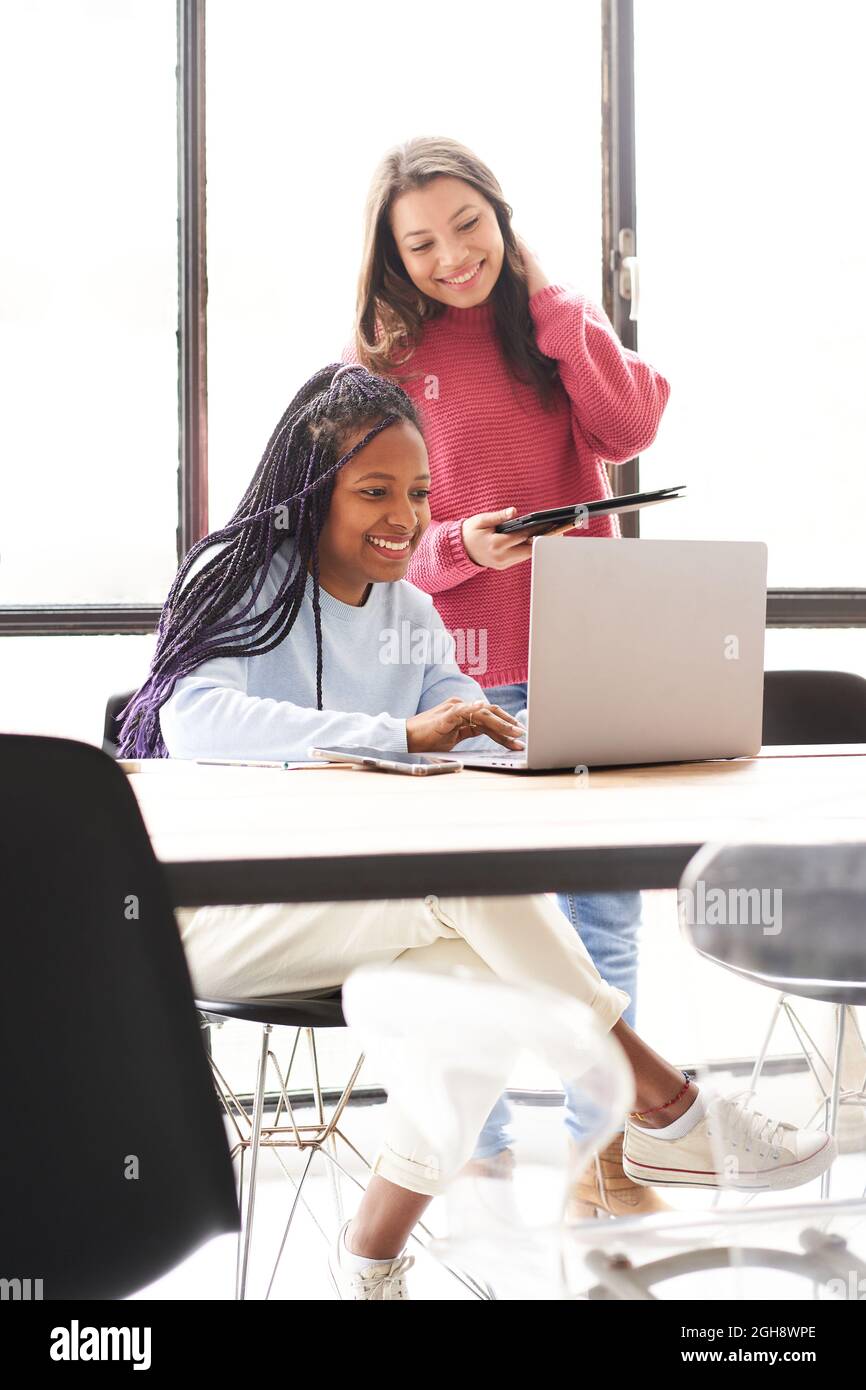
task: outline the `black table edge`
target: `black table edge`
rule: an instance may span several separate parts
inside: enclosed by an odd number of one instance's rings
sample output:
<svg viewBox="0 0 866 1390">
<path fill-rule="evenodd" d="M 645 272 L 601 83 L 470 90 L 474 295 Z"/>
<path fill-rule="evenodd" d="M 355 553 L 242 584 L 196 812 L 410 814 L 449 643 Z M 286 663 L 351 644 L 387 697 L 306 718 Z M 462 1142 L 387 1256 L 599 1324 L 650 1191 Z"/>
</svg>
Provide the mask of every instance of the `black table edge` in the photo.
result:
<svg viewBox="0 0 866 1390">
<path fill-rule="evenodd" d="M 162 863 L 174 906 L 234 905 L 279 902 L 361 901 L 436 896 L 493 896 L 565 891 L 583 893 L 676 889 L 687 864 L 701 846 L 701 842 L 684 844 L 525 849 L 513 851 L 483 850 L 349 856 L 332 855 L 299 859 L 210 860 Z"/>
</svg>

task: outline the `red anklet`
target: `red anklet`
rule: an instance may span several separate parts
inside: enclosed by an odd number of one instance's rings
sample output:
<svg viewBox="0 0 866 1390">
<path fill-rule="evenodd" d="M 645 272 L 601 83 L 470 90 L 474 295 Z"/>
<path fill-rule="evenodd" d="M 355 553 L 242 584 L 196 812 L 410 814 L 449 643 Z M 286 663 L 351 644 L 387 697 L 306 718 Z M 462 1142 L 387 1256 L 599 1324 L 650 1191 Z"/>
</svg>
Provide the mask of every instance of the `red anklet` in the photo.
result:
<svg viewBox="0 0 866 1390">
<path fill-rule="evenodd" d="M 644 1119 L 649 1115 L 671 1107 L 684 1095 L 692 1083 L 692 1079 L 684 1072 L 685 1084 L 680 1090 L 672 1099 L 660 1106 L 650 1108 L 642 1112 L 631 1112 L 631 1118 L 640 1121 Z"/>
</svg>

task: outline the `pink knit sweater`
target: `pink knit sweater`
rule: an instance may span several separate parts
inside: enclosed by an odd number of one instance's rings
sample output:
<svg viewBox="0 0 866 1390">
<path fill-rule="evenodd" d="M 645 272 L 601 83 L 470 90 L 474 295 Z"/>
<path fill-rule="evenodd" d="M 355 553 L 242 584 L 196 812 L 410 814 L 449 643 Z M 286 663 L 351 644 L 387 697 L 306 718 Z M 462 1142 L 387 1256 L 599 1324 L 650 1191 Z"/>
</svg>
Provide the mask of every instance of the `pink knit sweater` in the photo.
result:
<svg viewBox="0 0 866 1390">
<path fill-rule="evenodd" d="M 527 680 L 531 560 L 500 571 L 475 565 L 462 542 L 462 520 L 475 514 L 515 506 L 517 513 L 612 496 L 604 462 L 615 464 L 631 460 L 653 442 L 670 392 L 669 382 L 633 352 L 623 348 L 603 310 L 578 293 L 553 284 L 540 290 L 528 301 L 540 350 L 559 364 L 556 409 L 545 413 L 533 388 L 517 382 L 509 372 L 494 335 L 491 303 L 468 309 L 451 308 L 427 325 L 421 344 L 401 372 L 413 373 L 410 382 L 397 375 L 422 415 L 431 471 L 431 523 L 410 563 L 406 578 L 431 595 L 446 627 L 454 633 L 462 666 L 486 688 Z M 620 536 L 617 517 L 594 520 L 578 536 Z M 485 629 L 486 671 L 478 672 L 479 631 Z M 347 347 L 343 360 L 356 360 Z"/>
</svg>

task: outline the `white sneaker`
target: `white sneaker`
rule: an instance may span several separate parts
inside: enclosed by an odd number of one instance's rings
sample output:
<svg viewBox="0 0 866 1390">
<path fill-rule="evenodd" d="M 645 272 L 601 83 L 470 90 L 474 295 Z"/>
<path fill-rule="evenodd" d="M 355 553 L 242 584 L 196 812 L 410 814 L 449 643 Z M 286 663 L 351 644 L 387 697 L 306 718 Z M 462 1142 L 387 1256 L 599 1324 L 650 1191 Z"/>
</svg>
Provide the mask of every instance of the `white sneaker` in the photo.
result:
<svg viewBox="0 0 866 1390">
<path fill-rule="evenodd" d="M 403 1255 L 391 1261 L 373 1261 L 358 1271 L 346 1269 L 341 1258 L 345 1250 L 344 1237 L 349 1224 L 348 1220 L 341 1229 L 335 1245 L 329 1254 L 329 1271 L 336 1293 L 341 1300 L 376 1300 L 409 1299 L 409 1294 L 405 1275 L 415 1262 L 413 1256 Z"/>
<path fill-rule="evenodd" d="M 728 1096 L 707 1097 L 706 1113 L 683 1138 L 663 1139 L 627 1123 L 623 1151 L 623 1170 L 635 1183 L 645 1186 L 673 1185 L 722 1187 L 751 1191 L 793 1188 L 817 1178 L 831 1165 L 838 1151 L 834 1140 L 824 1132 L 799 1129 L 789 1123 L 777 1121 L 750 1107 L 750 1092 L 743 1092 Z"/>
</svg>

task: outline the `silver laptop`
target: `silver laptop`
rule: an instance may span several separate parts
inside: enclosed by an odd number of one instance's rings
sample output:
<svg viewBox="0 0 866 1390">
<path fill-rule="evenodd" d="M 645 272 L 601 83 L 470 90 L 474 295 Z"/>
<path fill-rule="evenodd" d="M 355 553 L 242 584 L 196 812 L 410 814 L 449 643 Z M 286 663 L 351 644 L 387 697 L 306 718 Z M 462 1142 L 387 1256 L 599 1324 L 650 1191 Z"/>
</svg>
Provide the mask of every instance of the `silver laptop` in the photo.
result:
<svg viewBox="0 0 866 1390">
<path fill-rule="evenodd" d="M 717 759 L 756 754 L 761 746 L 767 558 L 767 546 L 759 542 L 569 537 L 536 538 L 533 541 L 526 752 L 453 753 L 465 766 L 511 771 L 584 768 Z"/>
</svg>

